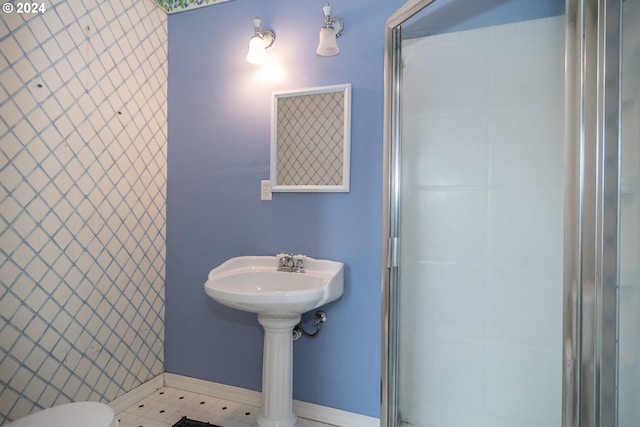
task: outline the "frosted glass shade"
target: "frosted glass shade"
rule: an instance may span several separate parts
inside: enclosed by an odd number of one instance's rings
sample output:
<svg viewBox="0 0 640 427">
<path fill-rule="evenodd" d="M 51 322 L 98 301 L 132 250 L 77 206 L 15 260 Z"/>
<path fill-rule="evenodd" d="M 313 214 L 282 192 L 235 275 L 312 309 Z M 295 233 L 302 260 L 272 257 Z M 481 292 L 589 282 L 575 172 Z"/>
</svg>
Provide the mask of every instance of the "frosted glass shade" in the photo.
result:
<svg viewBox="0 0 640 427">
<path fill-rule="evenodd" d="M 320 31 L 319 42 L 316 52 L 319 56 L 333 56 L 337 55 L 340 51 L 336 39 L 336 33 L 334 28 L 330 27 L 322 27 Z"/>
<path fill-rule="evenodd" d="M 260 65 L 266 63 L 266 57 L 265 42 L 260 36 L 256 35 L 250 39 L 249 50 L 246 57 L 247 62 Z"/>
</svg>

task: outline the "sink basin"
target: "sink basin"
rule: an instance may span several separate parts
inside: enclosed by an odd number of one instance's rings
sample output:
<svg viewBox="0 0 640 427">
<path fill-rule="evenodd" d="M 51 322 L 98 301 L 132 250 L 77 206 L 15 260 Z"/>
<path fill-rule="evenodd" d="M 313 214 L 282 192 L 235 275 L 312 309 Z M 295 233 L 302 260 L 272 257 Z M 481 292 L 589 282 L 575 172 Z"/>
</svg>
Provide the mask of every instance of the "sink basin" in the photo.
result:
<svg viewBox="0 0 640 427">
<path fill-rule="evenodd" d="M 344 285 L 343 263 L 325 260 L 319 260 L 299 255 L 288 260 L 291 264 L 284 262 L 289 257 L 282 257 L 282 268 L 291 267 L 291 271 L 278 271 L 280 258 L 276 256 L 245 256 L 230 259 L 211 271 L 204 286 L 206 294 L 217 302 L 236 309 L 257 313 L 258 321 L 263 327 L 265 332 L 264 341 L 262 390 L 262 410 L 255 423 L 256 427 L 301 427 L 292 409 L 293 365 L 293 352 L 292 337 L 293 329 L 300 320 L 303 313 L 312 310 L 341 297 Z M 304 268 L 304 272 L 293 272 L 294 265 L 297 269 Z M 305 266 L 298 264 L 301 258 Z"/>
<path fill-rule="evenodd" d="M 211 271 L 205 284 L 205 290 L 208 296 L 222 304 L 236 309 L 261 314 L 294 315 L 304 313 L 340 298 L 343 292 L 343 263 L 304 257 L 304 273 L 277 271 L 278 258 L 274 256 L 243 256 L 230 259 Z"/>
</svg>

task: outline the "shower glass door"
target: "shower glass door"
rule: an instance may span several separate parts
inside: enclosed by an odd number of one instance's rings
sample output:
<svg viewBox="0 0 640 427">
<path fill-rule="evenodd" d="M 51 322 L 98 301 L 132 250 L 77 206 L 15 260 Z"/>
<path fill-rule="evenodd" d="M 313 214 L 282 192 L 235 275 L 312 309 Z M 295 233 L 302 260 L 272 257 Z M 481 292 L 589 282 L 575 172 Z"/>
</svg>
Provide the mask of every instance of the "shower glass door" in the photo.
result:
<svg viewBox="0 0 640 427">
<path fill-rule="evenodd" d="M 402 53 L 395 65 L 400 85 L 395 103 L 399 144 L 389 158 L 397 188 L 397 211 L 390 214 L 398 238 L 392 239 L 391 262 L 397 292 L 388 298 L 395 307 L 396 336 L 390 344 L 397 349 L 394 384 L 397 406 L 382 417 L 399 420 L 399 426 L 558 427 L 562 419 L 563 204 L 564 78 L 564 1 L 436 0 L 405 22 L 394 36 Z"/>
<path fill-rule="evenodd" d="M 387 21 L 385 174 L 384 221 L 389 236 L 384 255 L 388 261 L 383 277 L 383 389 L 381 417 L 383 426 L 456 427 L 637 427 L 640 414 L 640 128 L 640 0 L 418 0 L 409 2 Z"/>
</svg>

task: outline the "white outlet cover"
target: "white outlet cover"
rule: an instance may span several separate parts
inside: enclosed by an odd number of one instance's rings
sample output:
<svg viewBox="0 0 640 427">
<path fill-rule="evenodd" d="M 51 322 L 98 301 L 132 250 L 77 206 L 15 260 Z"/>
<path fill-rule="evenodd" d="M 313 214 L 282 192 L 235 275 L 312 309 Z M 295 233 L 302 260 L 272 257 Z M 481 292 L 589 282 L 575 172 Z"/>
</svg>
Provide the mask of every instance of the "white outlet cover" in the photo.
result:
<svg viewBox="0 0 640 427">
<path fill-rule="evenodd" d="M 272 200 L 271 184 L 271 180 L 262 180 L 261 183 L 260 196 L 261 200 Z"/>
</svg>

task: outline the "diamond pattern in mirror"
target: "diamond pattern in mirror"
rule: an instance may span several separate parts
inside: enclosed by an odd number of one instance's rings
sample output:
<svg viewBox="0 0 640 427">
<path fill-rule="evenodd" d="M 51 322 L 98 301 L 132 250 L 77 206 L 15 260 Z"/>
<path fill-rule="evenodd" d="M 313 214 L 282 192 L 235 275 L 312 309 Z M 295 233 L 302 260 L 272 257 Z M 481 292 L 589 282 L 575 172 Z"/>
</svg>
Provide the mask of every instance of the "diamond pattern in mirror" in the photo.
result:
<svg viewBox="0 0 640 427">
<path fill-rule="evenodd" d="M 166 168 L 166 113 L 167 39 L 166 16 L 152 1 L 125 3 L 91 1 L 73 2 L 57 0 L 47 3 L 45 13 L 28 15 L 0 14 L 0 425 L 38 409 L 76 400 L 111 401 L 163 371 Z"/>
<path fill-rule="evenodd" d="M 344 125 L 343 121 L 344 109 L 342 92 L 335 92 L 299 96 L 283 97 L 278 100 L 277 134 L 278 146 L 277 154 L 278 176 L 278 185 L 341 185 L 343 181 L 343 155 Z"/>
</svg>

